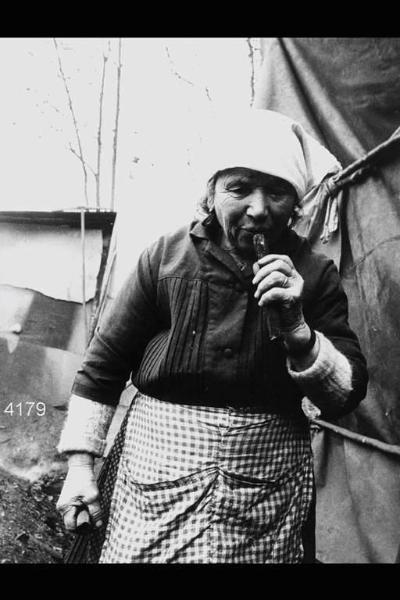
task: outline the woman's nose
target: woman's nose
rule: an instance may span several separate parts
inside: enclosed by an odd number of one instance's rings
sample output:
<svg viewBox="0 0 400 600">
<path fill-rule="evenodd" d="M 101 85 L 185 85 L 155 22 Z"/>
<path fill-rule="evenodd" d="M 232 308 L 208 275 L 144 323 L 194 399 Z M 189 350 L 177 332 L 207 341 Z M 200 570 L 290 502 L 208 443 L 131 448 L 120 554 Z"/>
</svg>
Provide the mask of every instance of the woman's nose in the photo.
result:
<svg viewBox="0 0 400 600">
<path fill-rule="evenodd" d="M 253 218 L 258 220 L 263 219 L 268 215 L 268 200 L 262 190 L 254 191 L 248 199 L 247 215 Z"/>
</svg>

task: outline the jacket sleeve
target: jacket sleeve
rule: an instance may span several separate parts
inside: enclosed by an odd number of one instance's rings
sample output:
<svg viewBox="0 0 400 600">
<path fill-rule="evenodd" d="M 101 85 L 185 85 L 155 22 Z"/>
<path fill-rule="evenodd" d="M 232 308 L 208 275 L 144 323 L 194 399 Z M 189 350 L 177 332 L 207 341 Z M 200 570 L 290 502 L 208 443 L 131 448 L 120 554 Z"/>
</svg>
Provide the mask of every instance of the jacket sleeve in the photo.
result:
<svg viewBox="0 0 400 600">
<path fill-rule="evenodd" d="M 105 312 L 85 354 L 82 364 L 76 375 L 72 389 L 74 395 L 113 406 L 117 405 L 121 393 L 130 375 L 136 371 L 139 366 L 146 345 L 160 327 L 156 309 L 156 286 L 153 280 L 148 250 L 142 253 L 135 269 L 128 278 L 111 304 Z"/>
<path fill-rule="evenodd" d="M 338 418 L 352 411 L 366 395 L 368 380 L 367 365 L 356 334 L 349 326 L 348 317 L 348 301 L 341 282 L 339 273 L 332 260 L 325 260 L 314 293 L 305 306 L 304 311 L 305 318 L 310 327 L 324 335 L 320 337 L 321 354 L 317 369 L 312 370 L 298 377 L 298 384 L 307 392 L 312 392 L 308 398 L 322 410 L 322 418 Z M 314 372 L 319 372 L 319 376 L 325 379 L 319 389 L 309 377 Z"/>
<path fill-rule="evenodd" d="M 64 422 L 57 448 L 59 453 L 86 452 L 98 457 L 103 456 L 107 442 L 107 436 L 116 408 L 113 406 L 97 402 L 77 396 L 72 395 L 69 401 L 68 412 L 67 417 Z"/>
</svg>

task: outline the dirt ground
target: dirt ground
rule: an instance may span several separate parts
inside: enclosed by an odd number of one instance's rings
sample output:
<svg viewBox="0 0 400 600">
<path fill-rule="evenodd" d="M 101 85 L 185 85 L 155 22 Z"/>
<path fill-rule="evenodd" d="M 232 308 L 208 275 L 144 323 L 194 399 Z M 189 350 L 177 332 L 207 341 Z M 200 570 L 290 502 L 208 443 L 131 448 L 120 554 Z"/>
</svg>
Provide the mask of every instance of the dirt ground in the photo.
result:
<svg viewBox="0 0 400 600">
<path fill-rule="evenodd" d="M 33 483 L 16 477 L 0 469 L 0 564 L 15 563 L 50 563 L 63 563 L 63 557 L 70 546 L 74 536 L 64 533 L 60 518 L 55 508 L 64 478 L 64 474 L 50 475 L 44 475 Z"/>
<path fill-rule="evenodd" d="M 60 494 L 66 471 L 66 464 L 55 451 L 65 413 L 49 409 L 46 422 L 40 419 L 25 419 L 20 418 L 7 422 L 3 419 L 0 429 L 0 564 L 15 563 L 62 563 L 64 557 L 71 546 L 75 536 L 64 531 L 55 505 Z M 106 454 L 108 452 L 132 398 L 132 389 L 128 388 L 123 394 L 108 433 Z M 101 459 L 96 463 L 95 473 L 99 472 L 102 463 Z"/>
</svg>

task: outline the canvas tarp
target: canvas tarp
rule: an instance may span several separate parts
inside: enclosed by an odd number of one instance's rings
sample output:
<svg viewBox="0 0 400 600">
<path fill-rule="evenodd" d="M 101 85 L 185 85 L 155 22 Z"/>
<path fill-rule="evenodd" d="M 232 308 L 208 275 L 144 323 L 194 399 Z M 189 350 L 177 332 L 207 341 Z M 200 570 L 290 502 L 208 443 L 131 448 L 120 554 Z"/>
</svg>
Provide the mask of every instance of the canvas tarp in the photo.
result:
<svg viewBox="0 0 400 600">
<path fill-rule="evenodd" d="M 325 252 L 336 257 L 349 302 L 350 321 L 359 338 L 368 362 L 370 381 L 367 397 L 352 414 L 340 420 L 338 433 L 322 426 L 314 436 L 317 491 L 317 553 L 320 560 L 331 562 L 395 562 L 400 542 L 400 398 L 400 275 L 398 269 L 400 261 L 400 144 L 395 144 L 386 152 L 382 152 L 363 178 L 349 183 L 343 190 L 341 200 L 340 228 L 325 246 Z M 345 168 L 393 136 L 400 125 L 400 38 L 271 38 L 263 40 L 263 60 L 254 106 L 279 111 L 297 120 L 335 154 Z M 317 235 L 313 243 L 321 249 L 321 243 Z M 346 432 L 355 433 L 354 438 L 346 437 Z"/>
</svg>

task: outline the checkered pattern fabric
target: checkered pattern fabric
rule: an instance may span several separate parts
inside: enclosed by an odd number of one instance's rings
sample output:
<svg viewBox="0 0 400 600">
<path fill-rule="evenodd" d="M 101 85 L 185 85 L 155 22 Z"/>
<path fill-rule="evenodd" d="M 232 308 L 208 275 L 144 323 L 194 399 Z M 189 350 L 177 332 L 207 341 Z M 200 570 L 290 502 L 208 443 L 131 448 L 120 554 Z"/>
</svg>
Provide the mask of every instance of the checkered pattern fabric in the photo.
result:
<svg viewBox="0 0 400 600">
<path fill-rule="evenodd" d="M 129 412 L 126 423 L 125 441 L 120 458 L 110 508 L 107 528 L 99 562 L 106 563 L 301 563 L 303 556 L 301 529 L 307 517 L 312 498 L 313 481 L 310 436 L 307 425 L 278 415 L 227 408 L 200 407 L 167 403 L 139 394 Z"/>
</svg>

